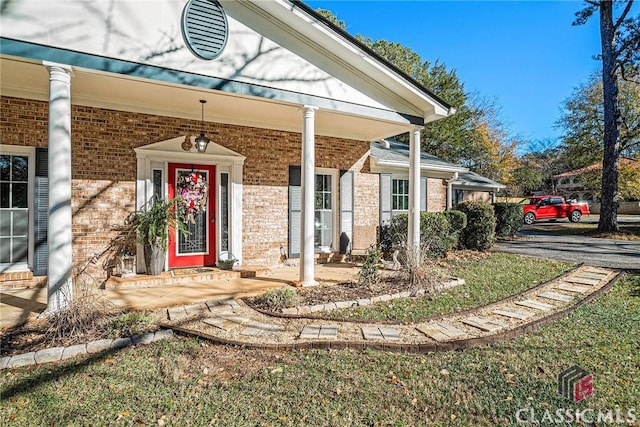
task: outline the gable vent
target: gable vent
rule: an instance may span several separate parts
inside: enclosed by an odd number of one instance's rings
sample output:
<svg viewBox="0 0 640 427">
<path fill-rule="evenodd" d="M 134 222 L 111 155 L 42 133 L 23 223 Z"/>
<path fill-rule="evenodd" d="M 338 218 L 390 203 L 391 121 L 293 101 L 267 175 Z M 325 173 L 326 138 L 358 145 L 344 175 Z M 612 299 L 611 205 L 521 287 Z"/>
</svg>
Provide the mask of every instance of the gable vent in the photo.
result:
<svg viewBox="0 0 640 427">
<path fill-rule="evenodd" d="M 212 60 L 219 56 L 225 48 L 228 36 L 228 24 L 226 16 L 220 3 L 216 0 L 190 0 L 185 6 L 182 16 L 182 29 L 183 37 L 187 47 L 196 57 L 206 60 Z"/>
</svg>

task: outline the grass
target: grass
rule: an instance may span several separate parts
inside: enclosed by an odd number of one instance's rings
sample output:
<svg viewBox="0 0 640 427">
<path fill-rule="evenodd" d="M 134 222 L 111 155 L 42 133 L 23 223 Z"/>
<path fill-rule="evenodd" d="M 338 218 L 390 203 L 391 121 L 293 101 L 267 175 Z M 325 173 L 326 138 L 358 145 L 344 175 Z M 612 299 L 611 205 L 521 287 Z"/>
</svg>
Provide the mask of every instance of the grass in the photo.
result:
<svg viewBox="0 0 640 427">
<path fill-rule="evenodd" d="M 464 279 L 466 284 L 440 292 L 431 297 L 409 298 L 380 303 L 369 306 L 333 311 L 325 314 L 333 317 L 401 321 L 412 321 L 434 315 L 455 312 L 496 301 L 556 277 L 571 268 L 572 264 L 568 263 L 538 259 L 503 253 L 493 253 L 488 257 L 471 261 L 450 260 L 447 269 L 450 275 Z"/>
<path fill-rule="evenodd" d="M 273 425 L 279 426 L 428 425 L 492 426 L 516 425 L 517 410 L 524 409 L 524 417 L 530 418 L 531 410 L 540 420 L 548 410 L 554 417 L 557 410 L 620 411 L 624 418 L 630 409 L 639 416 L 640 371 L 640 274 L 622 279 L 610 293 L 583 307 L 567 318 L 527 336 L 488 348 L 424 355 L 345 351 L 266 352 L 218 347 L 190 338 L 170 340 L 64 363 L 5 371 L 0 376 L 0 424 L 4 426 L 62 425 L 218 425 L 224 426 Z M 575 363 L 594 375 L 595 394 L 582 402 L 574 403 L 557 396 L 557 374 Z"/>
</svg>

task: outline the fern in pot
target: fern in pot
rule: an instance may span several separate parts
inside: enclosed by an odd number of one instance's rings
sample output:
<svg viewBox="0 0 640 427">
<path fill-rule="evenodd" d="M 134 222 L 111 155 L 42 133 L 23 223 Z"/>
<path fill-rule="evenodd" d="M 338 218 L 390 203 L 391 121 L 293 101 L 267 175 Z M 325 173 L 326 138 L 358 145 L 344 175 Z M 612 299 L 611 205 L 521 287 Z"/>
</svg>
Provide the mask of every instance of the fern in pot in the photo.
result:
<svg viewBox="0 0 640 427">
<path fill-rule="evenodd" d="M 178 213 L 177 205 L 178 197 L 170 200 L 154 198 L 134 214 L 133 221 L 133 225 L 137 233 L 137 241 L 143 245 L 146 270 L 148 275 L 158 275 L 163 271 L 166 255 L 170 230 L 174 229 L 179 232 L 186 234 L 188 233 L 184 224 Z"/>
</svg>

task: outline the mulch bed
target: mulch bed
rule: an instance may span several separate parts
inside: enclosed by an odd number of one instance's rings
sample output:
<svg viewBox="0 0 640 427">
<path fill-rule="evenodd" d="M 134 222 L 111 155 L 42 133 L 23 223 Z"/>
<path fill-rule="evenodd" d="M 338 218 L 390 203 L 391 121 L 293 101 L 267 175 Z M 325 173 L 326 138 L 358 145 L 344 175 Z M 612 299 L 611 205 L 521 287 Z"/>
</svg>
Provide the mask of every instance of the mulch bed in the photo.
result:
<svg viewBox="0 0 640 427">
<path fill-rule="evenodd" d="M 395 277 L 386 277 L 376 284 L 361 286 L 353 282 L 346 282 L 334 284 L 321 284 L 317 286 L 301 288 L 297 288 L 297 293 L 298 297 L 297 306 L 309 306 L 341 301 L 349 301 L 367 298 L 387 294 L 392 294 L 407 291 L 417 290 L 413 288 L 407 282 Z M 269 311 L 270 307 L 265 304 L 260 297 L 243 298 L 247 304 L 260 310 Z"/>
</svg>

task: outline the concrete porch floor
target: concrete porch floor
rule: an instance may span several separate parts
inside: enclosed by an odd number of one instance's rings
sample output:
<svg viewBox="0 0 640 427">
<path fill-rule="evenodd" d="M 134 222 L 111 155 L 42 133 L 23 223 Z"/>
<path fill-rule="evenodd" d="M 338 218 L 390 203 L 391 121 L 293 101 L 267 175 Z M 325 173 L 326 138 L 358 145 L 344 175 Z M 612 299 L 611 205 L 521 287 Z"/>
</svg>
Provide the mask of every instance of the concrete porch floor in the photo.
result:
<svg viewBox="0 0 640 427">
<path fill-rule="evenodd" d="M 260 294 L 271 288 L 276 288 L 298 280 L 300 267 L 284 266 L 271 269 L 272 274 L 268 276 L 245 278 L 226 278 L 202 282 L 196 281 L 175 285 L 166 285 L 150 287 L 99 289 L 93 289 L 96 295 L 103 298 L 119 309 L 139 311 L 148 310 L 219 299 L 238 298 Z M 45 310 L 47 302 L 47 288 L 42 288 L 0 290 L 0 329 L 8 329 L 22 324 Z M 347 263 L 331 263 L 315 265 L 315 278 L 318 283 L 325 284 L 337 283 L 356 279 L 359 269 Z"/>
</svg>

